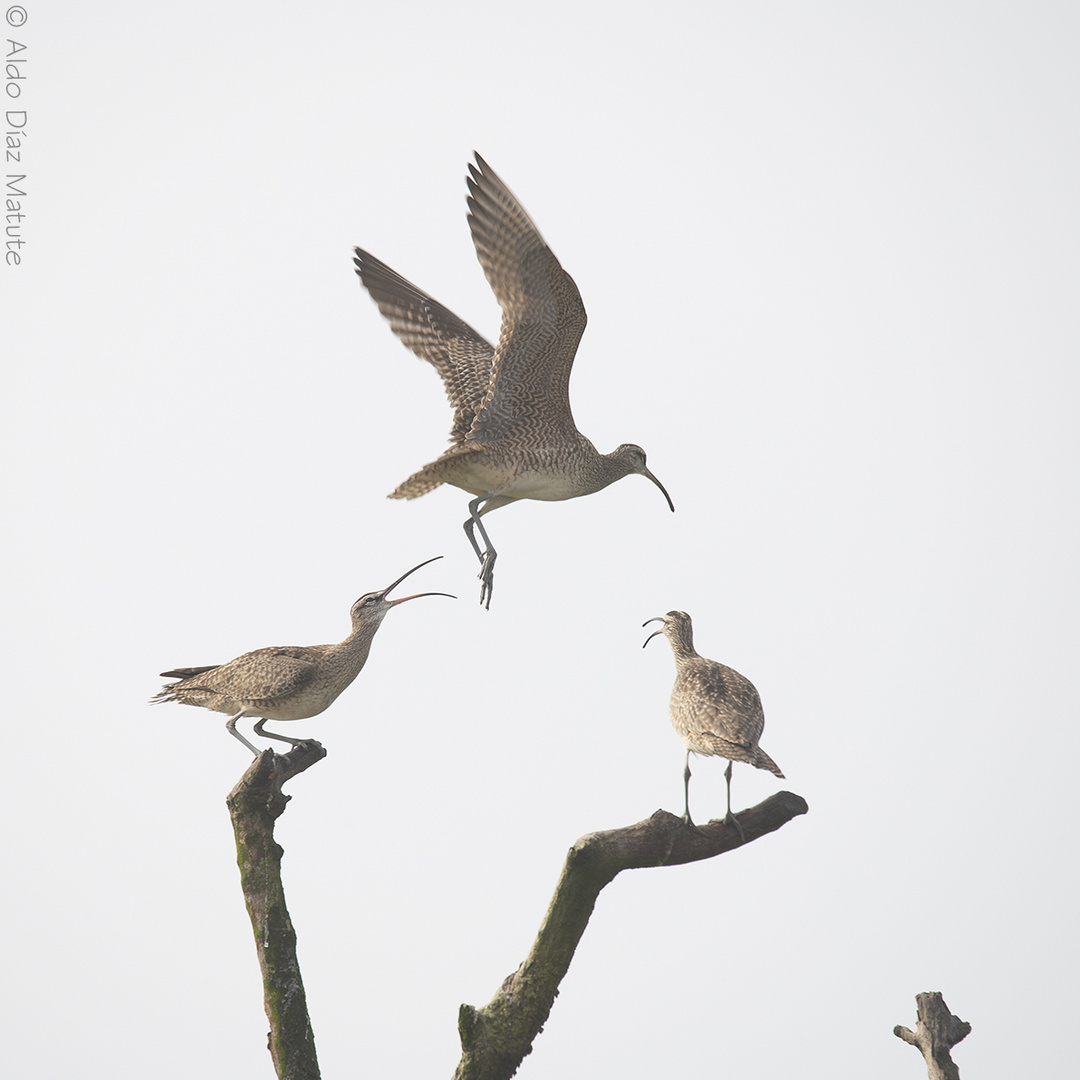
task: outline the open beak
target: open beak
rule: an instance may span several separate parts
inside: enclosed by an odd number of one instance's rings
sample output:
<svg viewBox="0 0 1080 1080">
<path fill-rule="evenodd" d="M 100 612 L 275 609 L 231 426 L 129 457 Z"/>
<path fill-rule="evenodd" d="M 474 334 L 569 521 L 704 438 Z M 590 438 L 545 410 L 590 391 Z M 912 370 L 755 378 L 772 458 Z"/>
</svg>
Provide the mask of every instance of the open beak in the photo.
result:
<svg viewBox="0 0 1080 1080">
<path fill-rule="evenodd" d="M 386 595 L 394 588 L 414 572 L 431 562 L 436 561 L 443 556 L 436 556 L 419 564 L 408 571 L 381 592 L 385 601 Z M 457 599 L 450 594 L 438 592 L 426 592 L 428 593 L 415 594 L 390 602 L 390 606 L 395 606 L 409 600 L 425 596 L 446 596 Z"/>
<path fill-rule="evenodd" d="M 675 513 L 675 508 L 671 499 L 668 493 L 662 484 L 649 469 L 643 467 L 642 474 L 654 483 L 663 494 L 668 504 L 671 511 Z"/>
<path fill-rule="evenodd" d="M 663 628 L 654 632 L 649 636 L 643 644 L 643 648 L 656 636 L 663 634 Z M 664 617 L 655 617 L 644 622 L 641 626 L 646 626 L 650 623 L 658 621 L 664 623 L 665 621 Z"/>
<path fill-rule="evenodd" d="M 419 594 L 415 594 L 402 598 L 390 602 L 390 606 L 395 606 L 410 600 L 426 596 L 445 596 L 456 599 L 455 595 L 438 592 L 426 592 Z"/>
</svg>

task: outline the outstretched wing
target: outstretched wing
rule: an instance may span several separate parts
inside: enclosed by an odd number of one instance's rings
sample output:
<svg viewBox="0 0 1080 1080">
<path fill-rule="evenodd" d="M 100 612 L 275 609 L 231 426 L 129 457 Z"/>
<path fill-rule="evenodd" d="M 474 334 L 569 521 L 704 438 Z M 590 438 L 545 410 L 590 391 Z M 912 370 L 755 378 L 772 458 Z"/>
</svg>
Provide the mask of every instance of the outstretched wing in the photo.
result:
<svg viewBox="0 0 1080 1080">
<path fill-rule="evenodd" d="M 538 420 L 546 426 L 563 428 L 568 436 L 576 433 L 570 408 L 568 386 L 573 360 L 588 318 L 574 280 L 566 273 L 514 196 L 478 153 L 475 166 L 469 165 L 468 221 L 479 261 L 504 313 L 488 390 L 480 406 L 472 434 L 481 438 L 485 434 Z"/>
<path fill-rule="evenodd" d="M 489 342 L 453 313 L 382 262 L 362 249 L 356 248 L 354 261 L 357 273 L 393 331 L 411 351 L 434 366 L 443 380 L 448 397 L 455 411 L 451 438 L 459 444 L 469 431 L 489 385 L 495 349 Z"/>
</svg>

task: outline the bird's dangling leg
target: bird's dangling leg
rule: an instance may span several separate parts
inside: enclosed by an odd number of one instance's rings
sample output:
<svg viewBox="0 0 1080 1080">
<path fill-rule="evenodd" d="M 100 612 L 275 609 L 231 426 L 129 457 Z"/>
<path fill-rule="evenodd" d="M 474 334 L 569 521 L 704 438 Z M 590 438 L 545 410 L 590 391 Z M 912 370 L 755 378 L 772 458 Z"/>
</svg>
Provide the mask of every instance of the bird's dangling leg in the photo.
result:
<svg viewBox="0 0 1080 1080">
<path fill-rule="evenodd" d="M 253 730 L 259 736 L 287 743 L 294 748 L 303 744 L 310 740 L 297 739 L 276 733 L 272 733 L 263 728 L 268 718 L 262 718 L 254 725 Z"/>
<path fill-rule="evenodd" d="M 490 609 L 490 602 L 493 589 L 493 570 L 497 554 L 481 521 L 480 505 L 492 498 L 492 494 L 488 493 L 477 497 L 468 504 L 470 516 L 462 525 L 471 545 L 481 564 L 481 568 L 478 576 L 481 582 L 480 602 L 486 609 Z M 478 529 L 485 545 L 484 551 L 481 549 L 474 535 L 474 527 Z"/>
<path fill-rule="evenodd" d="M 727 793 L 727 809 L 724 821 L 725 825 L 729 825 L 734 824 L 739 832 L 741 843 L 745 843 L 745 835 L 741 826 L 736 816 L 732 813 L 730 789 L 732 774 L 733 763 L 730 759 L 724 774 L 726 779 Z"/>
<path fill-rule="evenodd" d="M 246 746 L 253 754 L 257 758 L 261 755 L 261 751 L 238 731 L 235 726 L 238 719 L 245 715 L 245 710 L 241 710 L 240 712 L 230 718 L 226 723 L 226 727 L 229 732 Z"/>
<path fill-rule="evenodd" d="M 685 807 L 683 818 L 683 822 L 688 825 L 693 826 L 694 824 L 690 816 L 688 792 L 691 773 L 689 762 L 690 750 L 687 749 L 685 758 L 684 779 L 684 785 Z"/>
</svg>

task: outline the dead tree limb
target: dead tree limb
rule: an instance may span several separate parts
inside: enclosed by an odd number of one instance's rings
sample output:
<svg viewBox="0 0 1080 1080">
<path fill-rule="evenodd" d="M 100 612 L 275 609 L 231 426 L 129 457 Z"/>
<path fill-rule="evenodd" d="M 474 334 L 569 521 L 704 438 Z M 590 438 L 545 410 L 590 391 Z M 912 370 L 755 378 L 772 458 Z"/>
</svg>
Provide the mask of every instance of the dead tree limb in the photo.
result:
<svg viewBox="0 0 1080 1080">
<path fill-rule="evenodd" d="M 737 829 L 718 820 L 697 828 L 660 809 L 648 819 L 631 826 L 585 835 L 572 846 L 546 915 L 529 955 L 514 974 L 509 976 L 489 1004 L 479 1009 L 466 1004 L 460 1007 L 458 1027 L 463 1053 L 454 1076 L 455 1080 L 508 1080 L 513 1076 L 548 1017 L 559 987 L 601 891 L 621 870 L 674 865 L 710 858 L 742 846 Z M 738 815 L 747 844 L 775 830 L 808 810 L 805 800 L 791 792 L 781 792 Z"/>
<path fill-rule="evenodd" d="M 283 813 L 290 797 L 282 794 L 282 784 L 325 757 L 326 752 L 317 741 L 305 741 L 283 756 L 266 749 L 249 767 L 227 798 L 237 844 L 237 857 L 245 901 L 253 929 L 264 986 L 264 1006 L 270 1025 L 268 1046 L 279 1080 L 320 1080 L 317 1058 L 296 951 L 296 936 L 285 902 L 280 870 L 283 850 L 273 838 L 274 821 Z"/>
<path fill-rule="evenodd" d="M 971 1031 L 971 1025 L 951 1014 L 940 992 L 917 993 L 917 1025 L 915 1033 L 903 1025 L 894 1026 L 893 1033 L 904 1041 L 918 1048 L 926 1061 L 929 1080 L 959 1080 L 959 1072 L 950 1055 L 951 1048 L 964 1039 Z"/>
</svg>

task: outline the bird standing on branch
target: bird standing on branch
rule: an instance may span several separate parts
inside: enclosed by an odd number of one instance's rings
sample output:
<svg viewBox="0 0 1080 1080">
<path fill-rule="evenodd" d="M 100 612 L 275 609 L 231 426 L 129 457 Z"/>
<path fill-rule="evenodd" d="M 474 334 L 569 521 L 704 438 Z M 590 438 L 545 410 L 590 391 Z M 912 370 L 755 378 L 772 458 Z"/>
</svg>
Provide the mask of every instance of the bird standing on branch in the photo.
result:
<svg viewBox="0 0 1080 1080">
<path fill-rule="evenodd" d="M 643 646 L 661 633 L 667 638 L 674 654 L 677 672 L 670 702 L 670 720 L 686 749 L 684 776 L 685 808 L 683 820 L 691 825 L 688 796 L 690 775 L 689 758 L 691 752 L 706 756 L 719 756 L 729 760 L 725 775 L 727 790 L 727 810 L 724 824 L 735 824 L 742 836 L 742 829 L 731 809 L 731 779 L 733 761 L 745 762 L 784 778 L 781 768 L 757 745 L 764 727 L 764 714 L 758 692 L 751 682 L 732 668 L 700 656 L 694 648 L 691 617 L 683 611 L 670 611 L 664 616 L 648 620 L 642 626 L 659 620 L 663 627 L 649 636 Z"/>
<path fill-rule="evenodd" d="M 353 681 L 365 665 L 374 635 L 388 611 L 395 606 L 423 596 L 451 596 L 443 593 L 421 593 L 390 601 L 386 595 L 409 575 L 436 559 L 429 559 L 407 572 L 386 588 L 361 596 L 351 607 L 352 630 L 345 640 L 336 644 L 268 647 L 249 652 L 224 664 L 176 669 L 162 673 L 162 677 L 180 680 L 165 686 L 151 701 L 156 702 L 172 701 L 229 714 L 226 729 L 258 757 L 261 751 L 235 729 L 236 721 L 242 717 L 260 717 L 253 729 L 255 734 L 297 746 L 305 741 L 264 730 L 266 720 L 285 721 L 304 719 L 324 712 Z"/>
</svg>

